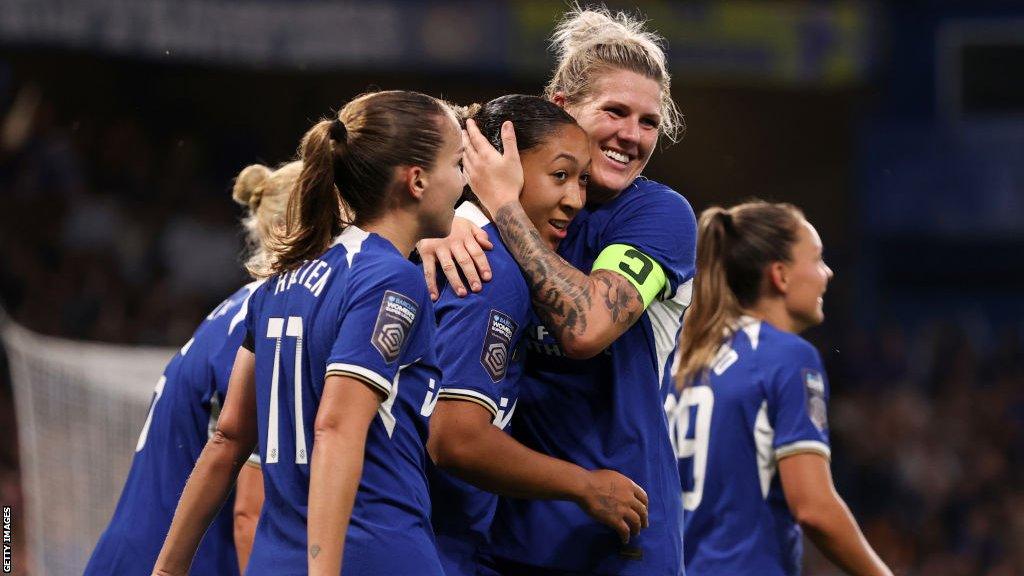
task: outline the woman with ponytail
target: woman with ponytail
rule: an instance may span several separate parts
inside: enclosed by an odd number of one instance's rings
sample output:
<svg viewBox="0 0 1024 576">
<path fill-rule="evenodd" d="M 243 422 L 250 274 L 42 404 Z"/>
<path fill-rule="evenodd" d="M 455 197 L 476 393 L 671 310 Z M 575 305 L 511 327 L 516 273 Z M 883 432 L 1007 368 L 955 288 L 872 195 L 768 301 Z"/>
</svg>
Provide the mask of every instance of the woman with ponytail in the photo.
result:
<svg viewBox="0 0 1024 576">
<path fill-rule="evenodd" d="M 825 555 L 850 575 L 892 575 L 866 541 L 845 504 L 835 491 L 829 469 L 830 452 L 827 419 L 828 383 L 818 352 L 797 334 L 823 321 L 823 296 L 833 273 L 822 259 L 822 243 L 815 229 L 793 205 L 754 201 L 728 209 L 710 208 L 700 217 L 694 303 L 687 315 L 677 376 L 680 399 L 674 406 L 669 401 L 670 427 L 679 458 L 685 513 L 685 568 L 691 574 L 756 574 L 768 576 L 794 576 L 801 573 L 802 528 Z"/>
<path fill-rule="evenodd" d="M 572 115 L 589 136 L 592 162 L 587 201 L 556 251 L 540 240 L 552 224 L 535 225 L 524 211 L 520 196 L 524 183 L 512 121 L 502 129 L 503 153 L 499 153 L 471 120 L 467 127 L 466 176 L 529 284 L 537 320 L 528 327 L 527 361 L 512 435 L 524 444 L 587 469 L 614 469 L 635 481 L 649 495 L 649 526 L 624 541 L 572 503 L 563 501 L 501 499 L 493 525 L 491 550 L 497 570 L 503 574 L 587 573 L 640 576 L 676 576 L 682 571 L 682 510 L 679 500 L 675 459 L 665 428 L 664 400 L 671 381 L 669 368 L 689 296 L 694 269 L 696 222 L 688 202 L 671 188 L 640 176 L 661 137 L 674 142 L 683 132 L 683 121 L 673 101 L 662 39 L 629 14 L 577 8 L 568 12 L 551 37 L 558 65 L 544 95 Z M 463 225 L 445 242 L 420 245 L 429 285 L 433 283 L 435 260 L 458 293 L 467 293 L 457 270 L 461 269 L 474 291 L 489 274 L 477 234 Z"/>
<path fill-rule="evenodd" d="M 229 376 L 236 352 L 246 334 L 243 319 L 248 298 L 261 282 L 257 280 L 243 287 L 211 311 L 192 336 L 168 364 L 155 389 L 152 404 L 138 440 L 132 466 L 113 517 L 94 550 L 85 571 L 85 575 L 143 574 L 152 568 L 169 527 L 178 498 L 226 399 Z M 245 208 L 246 215 L 243 221 L 250 253 L 245 267 L 255 274 L 272 263 L 275 233 L 282 225 L 289 195 L 303 165 L 294 161 L 275 170 L 259 164 L 246 167 L 235 179 L 233 199 Z M 255 528 L 254 518 L 259 512 L 262 488 L 257 484 L 259 473 L 255 466 L 246 466 L 240 474 L 234 501 L 216 515 L 197 552 L 193 568 L 196 573 L 232 575 L 244 570 Z"/>
<path fill-rule="evenodd" d="M 462 146 L 458 123 L 450 107 L 435 98 L 412 92 L 390 91 L 367 94 L 350 102 L 333 118 L 316 123 L 305 135 L 299 150 L 304 165 L 287 210 L 285 235 L 276 246 L 269 279 L 252 295 L 244 321 L 247 336 L 236 356 L 228 398 L 216 430 L 189 479 L 154 571 L 158 574 L 186 575 L 199 538 L 229 491 L 235 474 L 258 441 L 266 496 L 247 575 L 311 574 L 316 575 L 443 574 L 431 531 L 429 495 L 425 473 L 428 410 L 423 409 L 427 392 L 441 377 L 434 354 L 434 326 L 432 306 L 419 270 L 407 259 L 419 239 L 447 235 L 464 180 L 461 171 Z M 353 219 L 343 218 L 342 205 Z"/>
</svg>

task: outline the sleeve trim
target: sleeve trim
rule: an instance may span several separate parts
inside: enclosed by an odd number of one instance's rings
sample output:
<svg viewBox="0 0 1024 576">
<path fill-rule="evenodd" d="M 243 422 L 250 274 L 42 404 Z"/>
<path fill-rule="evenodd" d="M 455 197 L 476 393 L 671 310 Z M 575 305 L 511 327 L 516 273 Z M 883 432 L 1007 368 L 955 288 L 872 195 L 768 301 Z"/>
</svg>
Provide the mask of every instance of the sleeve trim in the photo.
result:
<svg viewBox="0 0 1024 576">
<path fill-rule="evenodd" d="M 343 363 L 333 363 L 328 365 L 325 376 L 335 375 L 352 377 L 361 381 L 384 393 L 385 396 L 390 396 L 392 388 L 392 383 L 384 377 L 370 369 L 355 365 Z"/>
<path fill-rule="evenodd" d="M 257 469 L 261 469 L 261 459 L 259 453 L 255 452 L 249 456 L 245 464 L 246 465 L 253 467 Z"/>
<path fill-rule="evenodd" d="M 498 412 L 497 406 L 493 400 L 485 395 L 477 391 L 467 389 L 449 388 L 442 388 L 438 394 L 438 399 L 449 399 L 470 401 L 478 404 L 482 406 L 490 412 L 492 416 L 496 416 Z"/>
<path fill-rule="evenodd" d="M 823 442 L 814 440 L 805 440 L 803 441 L 798 441 L 781 446 L 775 449 L 776 459 L 780 460 L 788 456 L 803 453 L 817 453 L 822 455 L 830 461 L 831 455 L 829 446 Z"/>
</svg>

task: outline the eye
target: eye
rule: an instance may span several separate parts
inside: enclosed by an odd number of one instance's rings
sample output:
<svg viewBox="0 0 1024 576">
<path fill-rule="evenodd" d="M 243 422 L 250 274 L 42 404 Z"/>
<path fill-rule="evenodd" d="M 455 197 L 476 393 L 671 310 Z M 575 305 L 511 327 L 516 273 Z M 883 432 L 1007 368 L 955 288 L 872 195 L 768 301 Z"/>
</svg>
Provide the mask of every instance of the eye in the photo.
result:
<svg viewBox="0 0 1024 576">
<path fill-rule="evenodd" d="M 568 172 L 564 170 L 560 170 L 553 173 L 552 172 L 552 176 L 559 182 L 564 182 L 568 177 Z"/>
<path fill-rule="evenodd" d="M 650 118 L 641 119 L 641 123 L 650 128 L 655 129 L 659 129 L 659 123 L 657 120 Z"/>
<path fill-rule="evenodd" d="M 611 106 L 605 108 L 605 111 L 615 117 L 623 117 L 626 115 L 625 110 L 619 107 Z"/>
<path fill-rule="evenodd" d="M 581 185 L 585 186 L 589 184 L 590 177 L 590 173 L 584 173 L 579 176 L 579 181 Z"/>
</svg>

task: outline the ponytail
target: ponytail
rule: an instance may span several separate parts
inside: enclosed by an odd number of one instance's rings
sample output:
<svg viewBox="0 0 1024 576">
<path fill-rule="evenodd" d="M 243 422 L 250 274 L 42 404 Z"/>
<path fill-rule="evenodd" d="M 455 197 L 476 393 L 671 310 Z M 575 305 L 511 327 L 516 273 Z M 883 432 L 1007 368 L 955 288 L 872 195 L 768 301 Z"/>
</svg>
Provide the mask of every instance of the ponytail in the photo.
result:
<svg viewBox="0 0 1024 576">
<path fill-rule="evenodd" d="M 680 347 L 681 360 L 677 378 L 677 388 L 681 389 L 687 383 L 702 375 L 711 362 L 723 340 L 730 335 L 731 328 L 740 314 L 741 309 L 735 295 L 729 287 L 725 259 L 730 239 L 735 233 L 731 214 L 720 206 L 703 211 L 698 224 L 696 269 L 700 272 L 694 278 L 694 303 L 687 313 Z"/>
<path fill-rule="evenodd" d="M 789 261 L 798 226 L 804 217 L 799 209 L 790 204 L 752 201 L 727 209 L 713 206 L 702 213 L 698 223 L 696 268 L 698 272 L 694 280 L 694 303 L 687 312 L 680 345 L 680 363 L 675 382 L 678 390 L 705 376 L 723 342 L 732 337 L 743 309 L 755 305 L 761 293 L 765 268 L 770 262 Z"/>
<path fill-rule="evenodd" d="M 303 137 L 298 151 L 303 167 L 287 207 L 285 233 L 275 249 L 272 272 L 276 274 L 294 269 L 305 261 L 319 257 L 347 225 L 354 222 L 362 225 L 378 218 L 385 210 L 397 167 L 413 165 L 430 170 L 434 165 L 447 135 L 456 134 L 453 111 L 442 101 L 420 93 L 405 91 L 382 91 L 359 96 L 344 106 L 335 117 L 318 122 Z"/>
<path fill-rule="evenodd" d="M 333 140 L 331 136 L 333 121 L 323 120 L 314 125 L 304 136 L 300 146 L 300 154 L 303 164 L 295 189 L 289 200 L 285 217 L 286 227 L 282 248 L 273 265 L 273 271 L 277 273 L 295 268 L 304 261 L 315 258 L 325 251 L 342 229 L 341 211 L 339 201 L 339 193 L 335 185 L 335 162 L 346 152 L 346 142 Z"/>
</svg>

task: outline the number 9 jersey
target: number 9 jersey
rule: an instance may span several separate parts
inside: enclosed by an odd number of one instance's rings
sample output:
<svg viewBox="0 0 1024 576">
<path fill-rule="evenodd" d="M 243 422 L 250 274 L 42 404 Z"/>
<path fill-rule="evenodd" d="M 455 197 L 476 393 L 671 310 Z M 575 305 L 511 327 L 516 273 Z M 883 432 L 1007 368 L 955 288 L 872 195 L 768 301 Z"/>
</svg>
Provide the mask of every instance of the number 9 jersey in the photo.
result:
<svg viewBox="0 0 1024 576">
<path fill-rule="evenodd" d="M 730 341 L 720 348 L 704 378 L 686 386 L 677 402 L 674 396 L 667 399 L 671 435 L 679 462 L 683 494 L 686 572 L 694 574 L 720 574 L 799 575 L 802 550 L 802 532 L 789 511 L 777 471 L 778 460 L 795 453 L 812 452 L 830 458 L 826 411 L 828 395 L 827 383 L 818 352 L 799 336 L 779 330 L 766 323 L 744 315 Z"/>
<path fill-rule="evenodd" d="M 295 270 L 270 278 L 250 299 L 246 346 L 256 353 L 256 385 L 259 449 L 263 464 L 265 498 L 247 574 L 306 574 L 307 510 L 314 423 L 327 375 L 351 377 L 380 392 L 385 398 L 368 430 L 363 469 L 346 537 L 342 573 L 347 576 L 386 574 L 442 574 L 430 523 L 430 502 L 425 470 L 429 410 L 425 409 L 428 386 L 440 384 L 440 374 L 434 359 L 432 306 L 420 271 L 384 238 L 349 225 L 327 252 Z"/>
</svg>

